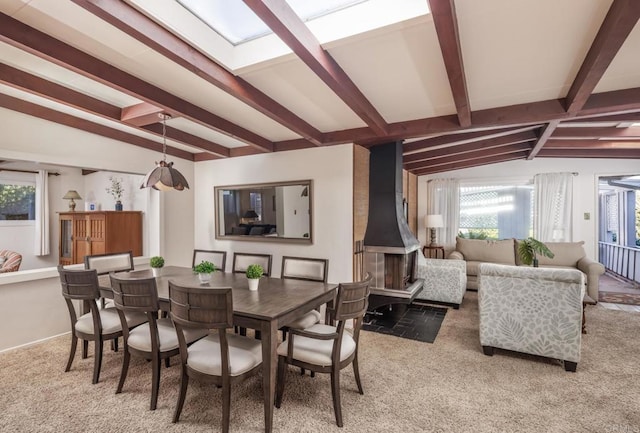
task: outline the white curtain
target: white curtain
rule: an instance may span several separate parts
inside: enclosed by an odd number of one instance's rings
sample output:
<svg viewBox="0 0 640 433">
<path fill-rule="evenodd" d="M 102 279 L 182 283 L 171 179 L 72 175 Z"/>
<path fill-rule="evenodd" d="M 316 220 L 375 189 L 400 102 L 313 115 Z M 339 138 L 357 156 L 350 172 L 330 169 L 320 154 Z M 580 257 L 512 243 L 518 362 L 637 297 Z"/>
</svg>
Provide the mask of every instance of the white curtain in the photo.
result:
<svg viewBox="0 0 640 433">
<path fill-rule="evenodd" d="M 442 215 L 444 222 L 444 227 L 436 229 L 438 243 L 442 244 L 447 251 L 455 249 L 456 238 L 459 228 L 459 212 L 460 208 L 459 187 L 459 179 L 435 179 L 427 182 L 427 214 L 437 214 Z"/>
<path fill-rule="evenodd" d="M 535 213 L 534 218 L 534 237 L 539 240 L 545 242 L 572 241 L 572 191 L 573 173 L 545 173 L 535 175 L 534 180 Z"/>
<path fill-rule="evenodd" d="M 36 177 L 35 210 L 35 229 L 34 254 L 38 256 L 50 255 L 49 210 L 49 201 L 48 172 L 45 170 L 38 170 Z"/>
</svg>

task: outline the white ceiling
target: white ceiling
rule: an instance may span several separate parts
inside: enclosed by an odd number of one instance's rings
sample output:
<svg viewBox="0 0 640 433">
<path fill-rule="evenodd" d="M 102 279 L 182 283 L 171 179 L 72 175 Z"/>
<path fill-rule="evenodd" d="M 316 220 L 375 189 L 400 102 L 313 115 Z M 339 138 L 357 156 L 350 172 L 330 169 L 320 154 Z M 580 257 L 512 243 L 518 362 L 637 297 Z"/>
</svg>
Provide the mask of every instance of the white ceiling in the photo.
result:
<svg viewBox="0 0 640 433">
<path fill-rule="evenodd" d="M 455 0 L 455 8 L 469 102 L 472 111 L 564 98 L 576 76 L 613 0 L 545 0 L 517 1 L 507 0 Z M 433 18 L 428 12 L 427 0 L 372 0 L 342 11 L 339 17 L 325 17 L 308 25 L 323 46 L 388 124 L 457 114 L 456 109 Z M 300 139 L 301 135 L 217 87 L 69 0 L 0 0 L 1 12 L 229 121 L 272 142 Z M 130 4 L 157 20 L 322 133 L 328 133 L 366 127 L 366 123 L 300 59 L 275 34 L 234 47 L 172 0 L 128 0 Z M 3 63 L 123 108 L 143 101 L 126 89 L 116 89 L 5 43 L 0 43 L 0 58 Z M 637 24 L 594 89 L 596 93 L 640 87 L 640 30 Z M 180 117 L 169 120 L 168 125 L 231 149 L 247 146 L 247 142 L 187 118 Z M 124 124 L 107 120 L 1 85 L 0 91 L 64 112 L 159 141 L 158 136 Z M 331 37 L 324 27 L 334 19 L 352 24 L 339 26 L 337 36 Z M 373 13 L 373 8 L 394 6 L 383 17 Z M 171 142 L 173 147 L 201 153 L 194 147 Z"/>
</svg>

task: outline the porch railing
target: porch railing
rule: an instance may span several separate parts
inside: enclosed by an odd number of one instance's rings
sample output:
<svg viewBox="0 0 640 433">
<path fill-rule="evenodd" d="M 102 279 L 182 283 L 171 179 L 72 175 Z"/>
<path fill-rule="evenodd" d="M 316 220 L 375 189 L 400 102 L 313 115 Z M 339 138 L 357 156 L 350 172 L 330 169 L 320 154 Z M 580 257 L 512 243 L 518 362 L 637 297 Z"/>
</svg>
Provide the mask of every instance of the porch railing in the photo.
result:
<svg viewBox="0 0 640 433">
<path fill-rule="evenodd" d="M 623 246 L 616 244 L 604 242 L 599 242 L 599 261 L 604 265 L 607 270 L 612 272 L 625 278 L 633 281 L 637 284 L 640 283 L 640 248 Z"/>
</svg>

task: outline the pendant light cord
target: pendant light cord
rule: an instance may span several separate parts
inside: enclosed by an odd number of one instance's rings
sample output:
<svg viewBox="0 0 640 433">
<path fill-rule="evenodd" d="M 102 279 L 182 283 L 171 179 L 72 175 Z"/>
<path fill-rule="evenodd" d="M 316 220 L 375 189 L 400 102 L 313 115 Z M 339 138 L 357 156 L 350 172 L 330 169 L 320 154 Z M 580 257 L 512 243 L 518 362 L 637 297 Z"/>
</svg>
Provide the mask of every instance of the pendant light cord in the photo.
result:
<svg viewBox="0 0 640 433">
<path fill-rule="evenodd" d="M 163 114 L 161 114 L 162 118 L 162 122 L 163 130 L 162 128 L 163 140 L 163 161 L 167 162 L 166 161 L 166 121 L 167 115 Z"/>
</svg>

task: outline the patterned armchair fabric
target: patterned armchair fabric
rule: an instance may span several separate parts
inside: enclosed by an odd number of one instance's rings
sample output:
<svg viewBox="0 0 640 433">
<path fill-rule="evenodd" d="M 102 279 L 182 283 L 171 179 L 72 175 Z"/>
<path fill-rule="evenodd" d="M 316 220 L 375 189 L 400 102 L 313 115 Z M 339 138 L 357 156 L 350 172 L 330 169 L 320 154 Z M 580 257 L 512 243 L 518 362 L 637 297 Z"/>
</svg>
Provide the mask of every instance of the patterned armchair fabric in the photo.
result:
<svg viewBox="0 0 640 433">
<path fill-rule="evenodd" d="M 0 262 L 2 262 L 0 266 L 0 273 L 2 273 L 18 271 L 21 264 L 22 259 L 22 255 L 16 252 L 8 250 L 0 250 Z"/>
<path fill-rule="evenodd" d="M 565 269 L 521 267 L 484 263 L 480 265 L 479 282 L 480 341 L 486 354 L 491 355 L 493 347 L 558 359 L 565 361 L 565 369 L 574 371 L 580 357 L 583 298 L 585 290 L 583 273 L 577 270 Z"/>
<path fill-rule="evenodd" d="M 433 301 L 454 304 L 454 308 L 459 308 L 465 294 L 467 285 L 466 264 L 464 260 L 449 260 L 427 259 L 419 251 L 416 277 L 424 279 L 423 289 L 415 298 Z"/>
</svg>

